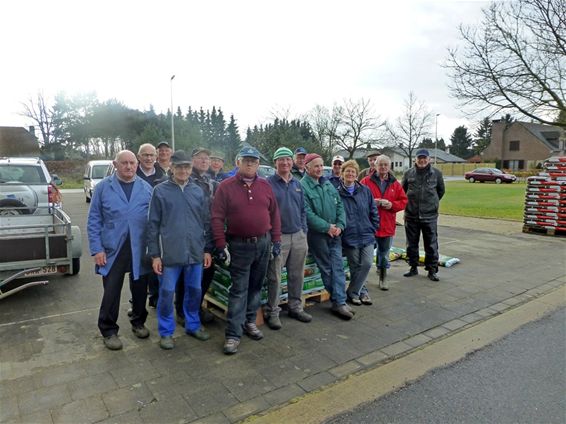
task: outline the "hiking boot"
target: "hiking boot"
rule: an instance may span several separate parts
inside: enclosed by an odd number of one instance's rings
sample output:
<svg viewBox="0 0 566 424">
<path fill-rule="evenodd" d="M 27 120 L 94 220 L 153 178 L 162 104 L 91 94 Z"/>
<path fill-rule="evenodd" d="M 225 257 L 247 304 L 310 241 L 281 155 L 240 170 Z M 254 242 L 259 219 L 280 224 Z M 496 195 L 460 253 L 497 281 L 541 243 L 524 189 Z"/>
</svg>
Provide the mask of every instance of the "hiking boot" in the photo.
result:
<svg viewBox="0 0 566 424">
<path fill-rule="evenodd" d="M 191 332 L 187 331 L 186 333 L 191 336 L 201 341 L 205 341 L 211 338 L 210 337 L 209 333 L 203 328 L 205 327 L 200 327 L 199 329 L 194 332 Z"/>
<path fill-rule="evenodd" d="M 224 354 L 229 355 L 237 353 L 237 350 L 240 343 L 240 339 L 230 338 L 226 338 L 225 341 L 223 349 Z"/>
<path fill-rule="evenodd" d="M 254 340 L 261 340 L 264 336 L 262 332 L 258 329 L 256 324 L 252 322 L 246 322 L 243 327 L 244 333 Z"/>
<path fill-rule="evenodd" d="M 132 327 L 132 331 L 137 338 L 143 339 L 148 338 L 150 334 L 148 329 L 143 325 L 139 326 Z"/>
<path fill-rule="evenodd" d="M 434 271 L 429 271 L 427 276 L 431 281 L 435 281 L 435 282 L 439 281 L 439 277 L 437 275 Z"/>
<path fill-rule="evenodd" d="M 160 340 L 160 347 L 165 350 L 170 350 L 174 348 L 174 342 L 172 336 L 162 336 Z"/>
<path fill-rule="evenodd" d="M 275 315 L 268 315 L 266 319 L 266 322 L 269 328 L 273 330 L 278 330 L 282 328 L 282 325 L 279 316 Z"/>
<path fill-rule="evenodd" d="M 389 290 L 389 286 L 387 278 L 387 269 L 385 268 L 380 268 L 379 273 L 379 287 L 380 289 L 385 291 Z"/>
<path fill-rule="evenodd" d="M 358 306 L 362 305 L 362 303 L 360 299 L 356 294 L 356 296 L 352 296 L 348 295 L 347 298 L 348 302 L 356 306 Z"/>
<path fill-rule="evenodd" d="M 409 271 L 403 274 L 404 277 L 411 277 L 417 275 L 418 275 L 418 271 L 417 266 L 411 266 Z"/>
<path fill-rule="evenodd" d="M 114 334 L 107 337 L 104 337 L 103 341 L 106 348 L 110 350 L 121 350 L 123 346 L 122 343 L 117 334 Z"/>
<path fill-rule="evenodd" d="M 304 311 L 305 310 L 301 310 L 293 311 L 289 310 L 288 312 L 288 316 L 302 322 L 307 323 L 312 321 L 312 316 Z"/>
<path fill-rule="evenodd" d="M 360 301 L 365 305 L 372 305 L 373 303 L 369 295 L 370 294 L 364 293 L 360 295 Z"/>
<path fill-rule="evenodd" d="M 339 305 L 333 304 L 331 310 L 334 314 L 342 319 L 347 320 L 351 320 L 354 316 L 354 315 L 350 309 L 345 304 L 343 305 Z"/>
<path fill-rule="evenodd" d="M 205 324 L 213 322 L 215 317 L 213 313 L 211 313 L 208 309 L 204 308 L 202 308 L 199 313 L 201 323 Z"/>
<path fill-rule="evenodd" d="M 157 298 L 155 297 L 149 297 L 148 302 L 148 306 L 155 309 L 157 306 Z"/>
</svg>

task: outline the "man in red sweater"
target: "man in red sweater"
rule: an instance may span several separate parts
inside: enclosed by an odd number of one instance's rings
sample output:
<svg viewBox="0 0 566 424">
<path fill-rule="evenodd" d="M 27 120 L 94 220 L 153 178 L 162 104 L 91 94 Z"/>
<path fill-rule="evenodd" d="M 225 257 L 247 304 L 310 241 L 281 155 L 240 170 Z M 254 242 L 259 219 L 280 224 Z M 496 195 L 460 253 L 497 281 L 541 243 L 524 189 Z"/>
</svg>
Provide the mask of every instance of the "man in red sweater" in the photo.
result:
<svg viewBox="0 0 566 424">
<path fill-rule="evenodd" d="M 263 338 L 263 334 L 256 326 L 256 314 L 260 304 L 260 291 L 267 272 L 268 263 L 271 255 L 278 256 L 281 251 L 281 225 L 277 201 L 270 184 L 265 179 L 257 177 L 257 170 L 259 166 L 259 153 L 254 147 L 244 147 L 238 155 L 238 171 L 234 176 L 222 181 L 216 192 L 212 207 L 211 224 L 218 260 L 222 261 L 226 259 L 224 252 L 227 242 L 231 260 L 229 269 L 232 282 L 229 293 L 224 349 L 225 354 L 236 354 L 243 332 L 255 341 Z"/>
</svg>

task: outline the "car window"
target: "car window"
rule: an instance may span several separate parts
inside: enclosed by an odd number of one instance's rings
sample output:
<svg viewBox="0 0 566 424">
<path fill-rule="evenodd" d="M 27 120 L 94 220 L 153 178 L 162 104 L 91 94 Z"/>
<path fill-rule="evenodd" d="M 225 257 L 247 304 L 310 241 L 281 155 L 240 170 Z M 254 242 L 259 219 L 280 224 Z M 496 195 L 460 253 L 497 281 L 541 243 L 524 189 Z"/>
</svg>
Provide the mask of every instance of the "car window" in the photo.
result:
<svg viewBox="0 0 566 424">
<path fill-rule="evenodd" d="M 501 170 L 497 169 L 491 169 L 492 172 L 496 174 L 503 174 L 503 172 Z"/>
<path fill-rule="evenodd" d="M 103 164 L 101 165 L 94 165 L 92 171 L 92 178 L 95 179 L 101 179 L 105 177 L 108 166 L 107 164 Z"/>
<path fill-rule="evenodd" d="M 15 165 L 0 165 L 0 181 L 5 182 L 18 182 L 28 184 L 43 184 L 47 183 L 44 173 L 42 171 L 41 167 L 37 166 Z"/>
</svg>

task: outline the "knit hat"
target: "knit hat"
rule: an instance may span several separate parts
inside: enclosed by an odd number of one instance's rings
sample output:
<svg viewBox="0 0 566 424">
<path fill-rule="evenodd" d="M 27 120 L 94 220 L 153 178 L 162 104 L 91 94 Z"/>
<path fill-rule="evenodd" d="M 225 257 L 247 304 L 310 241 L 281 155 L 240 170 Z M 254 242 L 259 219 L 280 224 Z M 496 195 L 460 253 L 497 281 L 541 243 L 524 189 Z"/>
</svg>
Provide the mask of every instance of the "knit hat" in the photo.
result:
<svg viewBox="0 0 566 424">
<path fill-rule="evenodd" d="M 305 160 L 305 165 L 307 164 L 313 160 L 319 158 L 321 158 L 321 156 L 315 153 L 310 153 L 306 155 Z"/>
<path fill-rule="evenodd" d="M 289 157 L 292 158 L 293 156 L 293 152 L 288 148 L 284 147 L 280 147 L 274 152 L 273 159 L 274 161 L 278 159 L 279 158 L 285 157 Z"/>
</svg>

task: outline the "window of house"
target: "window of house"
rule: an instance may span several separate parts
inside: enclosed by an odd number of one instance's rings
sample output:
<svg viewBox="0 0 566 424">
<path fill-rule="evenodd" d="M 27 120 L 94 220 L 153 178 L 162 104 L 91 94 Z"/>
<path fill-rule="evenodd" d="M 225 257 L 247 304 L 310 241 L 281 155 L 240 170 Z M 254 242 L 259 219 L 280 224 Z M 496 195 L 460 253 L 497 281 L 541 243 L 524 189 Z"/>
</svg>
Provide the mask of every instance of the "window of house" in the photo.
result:
<svg viewBox="0 0 566 424">
<path fill-rule="evenodd" d="M 519 151 L 520 149 L 520 141 L 518 140 L 511 140 L 509 144 L 509 150 L 512 151 Z"/>
<path fill-rule="evenodd" d="M 503 161 L 503 168 L 513 170 L 511 171 L 523 170 L 525 166 L 525 161 L 523 160 L 509 160 L 507 161 Z"/>
</svg>

